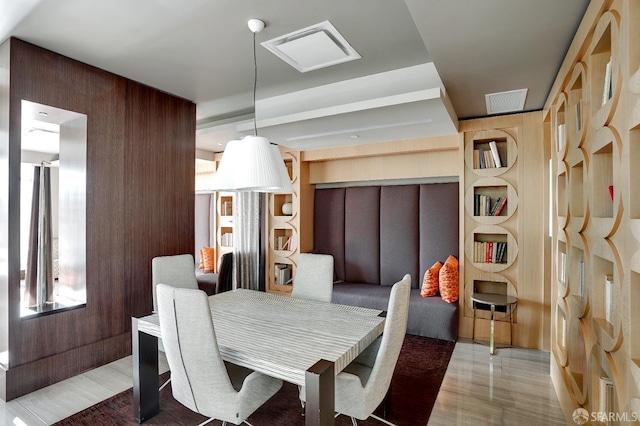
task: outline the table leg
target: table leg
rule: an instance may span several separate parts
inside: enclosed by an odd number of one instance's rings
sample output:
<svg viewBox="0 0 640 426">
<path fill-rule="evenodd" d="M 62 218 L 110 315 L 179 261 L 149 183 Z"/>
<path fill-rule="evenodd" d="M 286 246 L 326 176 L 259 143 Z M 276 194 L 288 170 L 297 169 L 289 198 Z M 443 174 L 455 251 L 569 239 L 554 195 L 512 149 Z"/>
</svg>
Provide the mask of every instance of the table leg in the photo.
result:
<svg viewBox="0 0 640 426">
<path fill-rule="evenodd" d="M 495 315 L 495 306 L 496 305 L 492 304 L 490 305 L 491 309 L 491 313 L 490 332 L 490 353 L 492 356 L 495 352 L 495 344 L 494 339 L 495 339 L 494 335 L 495 327 L 494 319 Z"/>
<path fill-rule="evenodd" d="M 320 360 L 306 371 L 305 378 L 305 425 L 320 426 L 331 426 L 335 425 L 335 419 L 334 415 L 335 407 L 335 382 L 334 363 L 326 360 Z"/>
<path fill-rule="evenodd" d="M 475 339 L 475 329 L 476 311 L 476 302 L 472 302 L 473 306 L 473 313 L 472 332 L 472 341 L 476 340 Z"/>
<path fill-rule="evenodd" d="M 138 331 L 138 318 L 132 318 L 132 350 L 133 372 L 134 414 L 136 422 L 141 423 L 158 414 L 160 410 L 159 405 L 159 387 L 158 364 L 158 341 L 157 337 Z"/>
</svg>

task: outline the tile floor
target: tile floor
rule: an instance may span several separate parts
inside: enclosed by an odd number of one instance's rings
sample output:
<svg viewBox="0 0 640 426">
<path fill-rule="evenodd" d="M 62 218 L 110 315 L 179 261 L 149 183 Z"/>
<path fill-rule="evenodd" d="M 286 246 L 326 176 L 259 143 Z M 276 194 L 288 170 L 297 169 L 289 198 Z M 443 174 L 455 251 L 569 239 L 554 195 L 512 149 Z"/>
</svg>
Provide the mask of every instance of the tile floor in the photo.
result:
<svg viewBox="0 0 640 426">
<path fill-rule="evenodd" d="M 549 353 L 517 348 L 498 348 L 495 356 L 488 355 L 488 346 L 461 339 L 456 346 L 430 419 L 428 426 L 447 425 L 566 425 L 549 377 Z M 131 387 L 131 356 L 120 360 L 8 402 L 0 401 L 0 425 L 13 426 L 36 426 L 49 425 L 98 402 Z M 167 371 L 166 361 L 161 355 L 161 371 Z"/>
<path fill-rule="evenodd" d="M 526 425 L 530 426 L 565 425 L 565 420 L 549 375 L 550 353 L 520 348 L 498 348 L 493 356 L 489 354 L 488 346 L 461 339 L 457 343 L 428 423 L 429 426 L 450 425 Z"/>
</svg>

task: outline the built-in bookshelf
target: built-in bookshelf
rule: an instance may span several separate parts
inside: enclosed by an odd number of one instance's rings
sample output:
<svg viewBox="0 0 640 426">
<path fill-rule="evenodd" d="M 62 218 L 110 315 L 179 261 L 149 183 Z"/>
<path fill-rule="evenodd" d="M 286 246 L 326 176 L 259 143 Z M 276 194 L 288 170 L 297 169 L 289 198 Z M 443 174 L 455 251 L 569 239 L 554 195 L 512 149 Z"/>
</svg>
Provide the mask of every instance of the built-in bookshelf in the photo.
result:
<svg viewBox="0 0 640 426">
<path fill-rule="evenodd" d="M 640 2 L 633 0 L 591 1 L 580 32 L 568 53 L 548 100 L 551 126 L 550 134 L 558 143 L 561 132 L 566 131 L 566 150 L 551 149 L 553 186 L 556 192 L 553 226 L 553 269 L 557 278 L 551 282 L 557 288 L 551 294 L 555 320 L 552 324 L 552 378 L 568 422 L 575 408 L 583 407 L 589 412 L 633 412 L 640 407 L 640 308 L 640 256 L 640 153 L 640 53 L 636 47 L 640 42 Z M 567 288 L 562 283 L 563 269 L 566 270 Z"/>
<path fill-rule="evenodd" d="M 520 200 L 518 190 L 519 173 L 518 166 L 519 153 L 517 139 L 521 130 L 523 115 L 493 120 L 497 127 L 487 127 L 464 131 L 464 284 L 464 316 L 469 318 L 469 333 L 478 336 L 489 336 L 490 314 L 484 310 L 485 306 L 479 306 L 471 301 L 472 293 L 486 293 L 503 294 L 519 298 L 520 296 L 516 283 L 519 277 L 518 260 L 518 241 L 517 236 Z M 508 320 L 495 322 L 495 337 L 497 342 L 509 343 L 511 336 Z M 514 329 L 529 330 L 533 325 L 518 322 L 520 308 L 520 303 L 513 313 Z M 514 331 L 514 344 L 519 345 L 520 336 Z M 498 314 L 498 320 L 509 317 L 505 312 Z"/>
<path fill-rule="evenodd" d="M 294 192 L 286 193 L 268 194 L 268 206 L 267 225 L 269 233 L 266 262 L 266 291 L 274 293 L 287 294 L 291 292 L 296 269 L 298 253 L 313 249 L 309 245 L 309 239 L 312 230 L 307 227 L 309 217 L 303 218 L 300 213 L 302 204 L 307 206 L 306 211 L 314 211 L 308 204 L 313 197 L 312 185 L 308 184 L 308 170 L 299 162 L 300 152 L 282 148 L 281 152 L 283 160 L 291 178 Z"/>
<path fill-rule="evenodd" d="M 215 264 L 218 269 L 220 265 L 219 259 L 225 254 L 233 251 L 233 205 L 234 197 L 233 193 L 227 192 L 217 192 L 215 195 L 216 217 L 216 245 L 215 250 L 216 260 Z"/>
</svg>

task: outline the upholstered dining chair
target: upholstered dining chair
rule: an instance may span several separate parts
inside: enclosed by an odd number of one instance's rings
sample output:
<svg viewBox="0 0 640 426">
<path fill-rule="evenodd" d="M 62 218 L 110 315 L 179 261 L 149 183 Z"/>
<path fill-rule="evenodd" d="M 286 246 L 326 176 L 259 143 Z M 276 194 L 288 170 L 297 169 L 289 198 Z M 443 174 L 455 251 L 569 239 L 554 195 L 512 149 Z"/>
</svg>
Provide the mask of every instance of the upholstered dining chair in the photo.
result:
<svg viewBox="0 0 640 426">
<path fill-rule="evenodd" d="M 408 274 L 393 286 L 390 295 L 383 335 L 335 377 L 335 413 L 343 414 L 351 417 L 353 426 L 357 426 L 356 419 L 363 420 L 372 417 L 381 422 L 390 425 L 394 425 L 372 413 L 384 399 L 390 386 L 392 377 L 400 352 L 406 331 L 411 282 L 411 278 Z M 299 393 L 300 399 L 304 401 L 305 395 L 305 390 L 302 386 Z"/>
<path fill-rule="evenodd" d="M 303 253 L 298 256 L 298 263 L 294 278 L 291 297 L 303 299 L 331 302 L 332 298 L 334 269 L 334 261 L 333 256 L 325 254 L 319 254 Z"/>
<path fill-rule="evenodd" d="M 203 425 L 214 419 L 221 420 L 224 426 L 227 422 L 237 425 L 245 423 L 247 418 L 277 392 L 282 387 L 282 381 L 233 364 L 224 362 L 220 354 L 207 295 L 204 291 L 172 287 L 160 283 L 157 287 L 158 310 L 161 332 L 172 377 L 172 394 L 176 400 L 194 412 L 210 417 Z"/>
<path fill-rule="evenodd" d="M 152 259 L 152 277 L 153 309 L 157 313 L 157 302 L 156 287 L 160 283 L 182 288 L 199 289 L 195 273 L 195 265 L 193 256 L 190 254 L 179 254 L 181 255 L 160 256 Z M 164 352 L 163 339 L 159 339 L 158 345 L 160 350 Z M 160 386 L 160 391 L 171 381 L 171 377 Z"/>
<path fill-rule="evenodd" d="M 181 255 L 163 256 L 152 258 L 152 275 L 153 297 L 153 309 L 157 312 L 157 305 L 156 286 L 161 283 L 175 287 L 195 289 L 199 289 L 195 273 L 195 265 L 193 256 L 190 254 L 179 254 Z"/>
</svg>

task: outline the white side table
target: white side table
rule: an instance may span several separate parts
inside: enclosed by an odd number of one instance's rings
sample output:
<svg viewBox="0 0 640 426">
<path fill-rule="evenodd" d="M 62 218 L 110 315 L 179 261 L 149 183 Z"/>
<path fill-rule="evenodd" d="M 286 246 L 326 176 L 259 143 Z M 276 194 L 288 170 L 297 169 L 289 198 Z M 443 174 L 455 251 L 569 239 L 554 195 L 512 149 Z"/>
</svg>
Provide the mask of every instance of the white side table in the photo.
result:
<svg viewBox="0 0 640 426">
<path fill-rule="evenodd" d="M 490 306 L 491 315 L 490 336 L 489 348 L 492 355 L 495 353 L 495 343 L 494 339 L 495 325 L 495 314 L 496 306 L 504 307 L 509 311 L 510 333 L 510 345 L 512 345 L 512 336 L 513 326 L 512 313 L 514 308 L 517 304 L 517 298 L 512 296 L 488 293 L 474 293 L 471 297 L 472 302 L 488 305 Z M 476 304 L 474 304 L 472 339 L 475 339 Z"/>
</svg>

